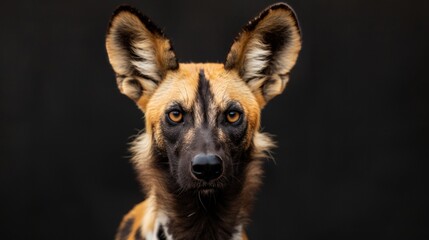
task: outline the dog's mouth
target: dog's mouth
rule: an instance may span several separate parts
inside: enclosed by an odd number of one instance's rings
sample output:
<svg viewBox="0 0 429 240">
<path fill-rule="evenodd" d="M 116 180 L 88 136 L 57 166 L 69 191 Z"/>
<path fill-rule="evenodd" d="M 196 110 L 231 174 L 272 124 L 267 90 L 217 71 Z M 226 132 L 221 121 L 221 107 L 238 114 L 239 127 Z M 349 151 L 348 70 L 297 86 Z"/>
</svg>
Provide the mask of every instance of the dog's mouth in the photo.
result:
<svg viewBox="0 0 429 240">
<path fill-rule="evenodd" d="M 210 184 L 203 184 L 205 185 L 194 188 L 194 191 L 200 194 L 204 195 L 208 195 L 213 194 L 221 190 L 222 189 L 218 186 L 217 186 Z"/>
<path fill-rule="evenodd" d="M 209 195 L 214 194 L 217 190 L 216 188 L 212 188 L 208 187 L 209 188 L 201 188 L 198 190 L 200 194 L 201 193 L 203 195 Z"/>
<path fill-rule="evenodd" d="M 197 189 L 197 194 L 198 192 L 199 197 L 206 198 L 211 198 L 220 194 L 222 190 L 222 189 L 218 187 L 208 186 L 204 186 L 206 187 L 201 187 Z"/>
</svg>

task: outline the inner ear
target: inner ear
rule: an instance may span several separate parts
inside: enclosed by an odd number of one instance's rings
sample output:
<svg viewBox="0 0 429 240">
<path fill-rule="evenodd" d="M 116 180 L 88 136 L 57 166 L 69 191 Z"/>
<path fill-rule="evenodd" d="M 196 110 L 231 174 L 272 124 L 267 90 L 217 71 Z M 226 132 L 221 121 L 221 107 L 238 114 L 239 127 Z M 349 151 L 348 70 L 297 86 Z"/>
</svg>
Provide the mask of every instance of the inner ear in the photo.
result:
<svg viewBox="0 0 429 240">
<path fill-rule="evenodd" d="M 224 66 L 226 70 L 237 71 L 239 75 L 249 86 L 257 98 L 262 107 L 266 102 L 283 91 L 288 80 L 288 74 L 296 62 L 301 46 L 300 30 L 296 16 L 294 12 L 287 4 L 279 3 L 269 7 L 245 26 L 234 42 L 228 55 Z"/>
</svg>

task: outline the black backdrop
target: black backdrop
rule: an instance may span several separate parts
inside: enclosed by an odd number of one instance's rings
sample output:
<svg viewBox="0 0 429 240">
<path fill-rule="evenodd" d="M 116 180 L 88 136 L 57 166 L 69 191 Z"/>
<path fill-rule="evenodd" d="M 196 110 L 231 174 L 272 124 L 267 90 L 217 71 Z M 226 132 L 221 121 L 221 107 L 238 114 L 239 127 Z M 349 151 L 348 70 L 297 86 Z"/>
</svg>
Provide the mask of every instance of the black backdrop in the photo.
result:
<svg viewBox="0 0 429 240">
<path fill-rule="evenodd" d="M 425 1 L 295 0 L 289 2 L 299 15 L 303 32 L 303 49 L 285 94 L 273 100 L 263 111 L 263 129 L 276 135 L 279 146 L 275 153 L 276 163 L 266 162 L 266 175 L 248 231 L 252 239 L 359 239 L 373 237 L 380 239 L 428 239 L 428 188 L 425 179 L 429 157 L 428 144 L 429 108 L 427 67 L 428 61 L 429 2 Z M 128 160 L 127 141 L 143 127 L 142 115 L 131 101 L 117 91 L 113 73 L 108 63 L 104 45 L 105 32 L 112 11 L 125 1 L 35 1 L 1 1 L 0 118 L 0 239 L 112 239 L 122 215 L 143 198 Z M 151 17 L 171 38 L 181 62 L 223 61 L 235 35 L 244 24 L 273 1 L 141 1 L 127 1 Z"/>
</svg>

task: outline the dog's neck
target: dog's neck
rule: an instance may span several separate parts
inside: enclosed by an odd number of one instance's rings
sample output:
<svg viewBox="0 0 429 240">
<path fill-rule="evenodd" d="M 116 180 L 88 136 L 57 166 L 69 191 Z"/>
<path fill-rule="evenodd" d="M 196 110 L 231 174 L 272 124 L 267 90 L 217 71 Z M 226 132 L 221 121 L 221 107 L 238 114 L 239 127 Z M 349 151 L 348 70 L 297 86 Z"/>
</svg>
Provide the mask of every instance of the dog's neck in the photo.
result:
<svg viewBox="0 0 429 240">
<path fill-rule="evenodd" d="M 173 206 L 160 209 L 161 214 L 158 220 L 164 233 L 157 232 L 162 235 L 169 239 L 168 237 L 175 240 L 190 239 L 240 239 L 235 236 L 241 236 L 242 232 L 243 219 L 244 215 L 243 210 L 238 205 L 238 201 L 230 202 L 220 193 L 212 193 L 214 194 L 201 196 L 188 194 L 183 194 Z"/>
<path fill-rule="evenodd" d="M 155 224 L 154 232 L 152 232 L 150 236 L 146 236 L 146 239 L 159 240 L 168 240 L 191 239 L 217 239 L 238 240 L 242 240 L 244 232 L 243 231 L 243 225 L 238 225 L 234 227 L 234 231 L 232 235 L 224 237 L 225 234 L 219 233 L 214 232 L 214 226 L 210 226 L 202 232 L 194 232 L 194 229 L 188 230 L 188 234 L 183 234 L 181 235 L 172 233 L 175 227 L 172 225 L 171 221 L 163 212 L 159 212 Z"/>
<path fill-rule="evenodd" d="M 220 191 L 214 191 L 205 193 L 192 191 L 188 192 L 170 193 L 168 199 L 164 196 L 158 195 L 156 198 L 158 202 L 159 210 L 162 214 L 159 221 L 166 236 L 171 236 L 173 240 L 192 239 L 240 239 L 242 232 L 242 227 L 245 223 L 249 210 L 245 208 L 248 207 L 250 199 L 243 199 L 244 195 L 242 193 L 243 187 L 238 183 Z"/>
</svg>

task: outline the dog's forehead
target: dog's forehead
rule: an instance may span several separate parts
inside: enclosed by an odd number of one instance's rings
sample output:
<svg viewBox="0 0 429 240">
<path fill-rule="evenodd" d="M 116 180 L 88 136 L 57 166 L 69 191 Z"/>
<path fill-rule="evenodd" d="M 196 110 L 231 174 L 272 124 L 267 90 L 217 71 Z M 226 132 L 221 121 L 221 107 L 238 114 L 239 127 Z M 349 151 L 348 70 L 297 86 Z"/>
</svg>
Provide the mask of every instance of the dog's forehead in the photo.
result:
<svg viewBox="0 0 429 240">
<path fill-rule="evenodd" d="M 147 106 L 148 110 L 146 116 L 152 122 L 159 121 L 159 116 L 165 112 L 165 109 L 174 104 L 180 104 L 184 110 L 191 110 L 198 101 L 198 94 L 211 94 L 212 105 L 219 109 L 225 110 L 230 101 L 235 101 L 241 104 L 245 112 L 254 112 L 260 110 L 255 98 L 248 86 L 234 71 L 226 71 L 222 64 L 181 64 L 178 70 L 167 74 L 167 75 L 157 90 L 151 98 Z M 198 88 L 206 80 L 209 92 L 203 93 Z"/>
</svg>

